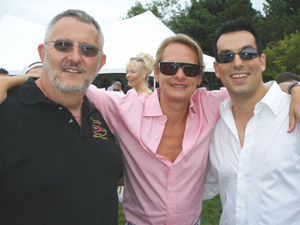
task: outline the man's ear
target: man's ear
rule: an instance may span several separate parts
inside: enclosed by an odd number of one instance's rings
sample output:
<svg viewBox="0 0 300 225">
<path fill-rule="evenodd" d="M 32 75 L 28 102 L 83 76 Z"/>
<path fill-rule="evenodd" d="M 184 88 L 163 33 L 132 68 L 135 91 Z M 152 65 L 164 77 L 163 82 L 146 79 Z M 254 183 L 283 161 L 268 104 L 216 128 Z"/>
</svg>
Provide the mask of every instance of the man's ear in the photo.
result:
<svg viewBox="0 0 300 225">
<path fill-rule="evenodd" d="M 265 54 L 261 54 L 260 58 L 261 66 L 261 71 L 264 72 L 266 68 L 266 55 Z"/>
<path fill-rule="evenodd" d="M 218 64 L 215 60 L 213 64 L 213 65 L 215 72 L 216 77 L 220 78 L 219 69 L 218 71 L 219 67 L 218 69 Z"/>
<path fill-rule="evenodd" d="M 100 62 L 98 68 L 98 72 L 99 72 L 101 68 L 105 65 L 106 61 L 106 56 L 107 55 L 103 54 L 101 56 Z"/>
<path fill-rule="evenodd" d="M 44 63 L 45 48 L 45 45 L 44 44 L 40 44 L 38 47 L 38 50 L 41 61 Z"/>
<path fill-rule="evenodd" d="M 154 77 L 156 82 L 159 82 L 158 67 L 157 64 L 154 68 L 153 73 L 154 71 Z"/>
<path fill-rule="evenodd" d="M 197 85 L 198 86 L 201 84 L 203 72 L 202 70 L 198 76 Z"/>
</svg>

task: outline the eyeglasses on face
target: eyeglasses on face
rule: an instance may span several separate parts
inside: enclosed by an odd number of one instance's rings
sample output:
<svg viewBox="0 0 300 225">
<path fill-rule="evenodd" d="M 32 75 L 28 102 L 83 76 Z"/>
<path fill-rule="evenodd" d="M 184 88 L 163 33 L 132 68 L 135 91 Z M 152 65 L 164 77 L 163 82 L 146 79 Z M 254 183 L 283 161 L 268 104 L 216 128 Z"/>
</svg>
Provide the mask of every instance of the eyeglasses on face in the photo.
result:
<svg viewBox="0 0 300 225">
<path fill-rule="evenodd" d="M 79 51 L 83 56 L 92 57 L 97 56 L 98 52 L 99 51 L 103 51 L 97 47 L 97 46 L 89 44 L 82 44 L 78 46 L 73 44 L 71 41 L 62 39 L 57 39 L 59 40 L 45 42 L 45 44 L 46 44 L 50 42 L 54 42 L 54 48 L 58 51 L 65 53 L 68 53 L 72 51 L 74 46 L 77 46 L 79 50 Z"/>
<path fill-rule="evenodd" d="M 249 49 L 245 49 L 237 53 L 229 52 L 222 52 L 218 54 L 217 58 L 217 62 L 220 63 L 228 63 L 233 61 L 235 57 L 236 54 L 239 54 L 239 57 L 243 60 L 245 61 L 250 60 L 257 58 L 260 54 L 259 54 L 257 49 L 253 48 Z"/>
<path fill-rule="evenodd" d="M 190 77 L 195 77 L 199 75 L 201 71 L 201 66 L 198 64 L 187 63 L 169 62 L 159 62 L 158 66 L 162 74 L 172 76 L 170 75 L 175 75 L 180 67 L 183 69 L 185 76 Z"/>
<path fill-rule="evenodd" d="M 134 57 L 130 58 L 130 62 L 132 60 L 136 60 L 136 61 L 145 63 L 143 59 L 139 57 L 137 58 Z"/>
</svg>

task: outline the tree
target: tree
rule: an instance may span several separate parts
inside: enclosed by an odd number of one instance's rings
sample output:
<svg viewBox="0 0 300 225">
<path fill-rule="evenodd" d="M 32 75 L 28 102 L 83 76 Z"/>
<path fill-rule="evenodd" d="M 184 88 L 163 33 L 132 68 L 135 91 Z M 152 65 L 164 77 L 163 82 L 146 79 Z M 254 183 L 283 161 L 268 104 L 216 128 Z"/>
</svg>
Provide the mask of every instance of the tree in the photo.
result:
<svg viewBox="0 0 300 225">
<path fill-rule="evenodd" d="M 227 0 L 226 2 L 226 6 L 225 10 L 219 13 L 217 20 L 219 26 L 223 23 L 228 21 L 237 19 L 241 17 L 242 17 L 250 22 L 255 24 L 258 22 L 258 18 L 261 14 L 260 12 L 252 8 L 252 4 L 250 0 Z"/>
<path fill-rule="evenodd" d="M 146 3 L 144 7 L 139 1 L 135 2 L 135 5 L 130 8 L 127 12 L 126 18 L 122 18 L 125 19 L 130 18 L 134 16 L 138 15 L 149 10 L 157 17 L 164 22 L 168 20 L 168 18 L 172 16 L 172 14 L 176 12 L 176 10 L 180 11 L 181 9 L 181 5 L 177 3 L 180 0 L 162 0 L 160 1 L 156 0 L 149 3 Z"/>
<path fill-rule="evenodd" d="M 289 36 L 285 36 L 284 40 L 283 40 L 268 44 L 267 48 L 264 51 L 267 57 L 267 65 L 265 73 L 263 75 L 265 81 L 272 79 L 276 79 L 279 74 L 287 71 L 295 73 L 299 75 L 300 73 L 300 33 L 297 31 Z"/>
<path fill-rule="evenodd" d="M 300 19 L 300 0 L 265 0 L 269 4 L 264 4 L 265 17 L 260 17 L 260 20 L 258 22 L 258 29 L 261 35 L 263 49 L 267 46 L 267 44 L 273 41 L 283 40 L 285 35 L 289 35 L 299 29 Z"/>
<path fill-rule="evenodd" d="M 183 33 L 193 38 L 201 47 L 204 53 L 211 55 L 213 54 L 212 47 L 212 40 L 215 29 L 216 29 L 215 24 L 215 17 L 210 14 L 209 11 L 196 1 L 192 1 L 191 5 L 186 7 L 185 9 L 172 16 L 170 20 L 166 24 L 171 30 L 176 33 Z"/>
</svg>

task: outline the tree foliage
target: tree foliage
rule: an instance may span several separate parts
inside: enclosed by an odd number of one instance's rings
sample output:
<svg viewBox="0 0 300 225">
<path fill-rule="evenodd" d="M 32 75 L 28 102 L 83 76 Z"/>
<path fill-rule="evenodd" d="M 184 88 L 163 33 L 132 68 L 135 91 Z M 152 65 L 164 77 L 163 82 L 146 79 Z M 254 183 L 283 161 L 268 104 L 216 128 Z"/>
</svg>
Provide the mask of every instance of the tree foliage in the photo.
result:
<svg viewBox="0 0 300 225">
<path fill-rule="evenodd" d="M 214 32 L 216 28 L 215 17 L 211 15 L 207 9 L 203 7 L 197 1 L 193 1 L 191 5 L 184 10 L 174 15 L 166 24 L 173 32 L 178 33 L 183 33 L 193 38 L 201 47 L 204 53 L 211 55 L 213 54 L 212 49 L 212 40 Z"/>
<path fill-rule="evenodd" d="M 264 15 L 252 8 L 252 4 L 250 0 L 189 0 L 182 9 L 177 0 L 155 0 L 144 5 L 137 1 L 127 12 L 126 19 L 135 16 L 149 10 L 171 29 L 174 33 L 183 33 L 190 36 L 196 40 L 206 54 L 213 55 L 212 46 L 212 41 L 215 30 L 224 22 L 242 17 L 255 24 L 261 36 L 263 49 L 267 56 L 267 69 L 263 76 L 265 80 L 275 79 L 282 71 L 290 71 L 300 75 L 299 65 L 300 59 L 298 54 L 299 50 L 299 33 L 298 33 L 300 21 L 300 0 L 265 0 L 264 9 Z"/>
<path fill-rule="evenodd" d="M 299 29 L 300 19 L 300 0 L 265 0 L 269 4 L 264 4 L 265 17 L 261 17 L 259 21 L 257 26 L 262 38 L 262 44 L 264 48 L 268 45 L 267 44 L 273 41 L 283 40 L 285 35 L 289 35 Z"/>
<path fill-rule="evenodd" d="M 272 43 L 270 43 L 264 51 L 267 57 L 267 65 L 266 70 L 264 74 L 264 80 L 276 79 L 279 74 L 287 71 L 292 72 L 299 75 L 300 73 L 300 50 L 299 52 L 300 46 L 300 33 L 297 31 L 289 36 L 285 36 L 284 40 L 282 40 Z"/>
<path fill-rule="evenodd" d="M 158 18 L 164 22 L 166 18 L 171 16 L 176 10 L 179 11 L 181 10 L 181 6 L 182 5 L 178 4 L 178 0 L 165 0 L 157 1 L 159 0 L 154 0 L 153 2 L 147 3 L 146 3 L 144 7 L 141 2 L 137 1 L 134 6 L 133 6 L 127 11 L 127 15 L 124 19 L 130 18 L 145 12 L 149 10 Z"/>
</svg>

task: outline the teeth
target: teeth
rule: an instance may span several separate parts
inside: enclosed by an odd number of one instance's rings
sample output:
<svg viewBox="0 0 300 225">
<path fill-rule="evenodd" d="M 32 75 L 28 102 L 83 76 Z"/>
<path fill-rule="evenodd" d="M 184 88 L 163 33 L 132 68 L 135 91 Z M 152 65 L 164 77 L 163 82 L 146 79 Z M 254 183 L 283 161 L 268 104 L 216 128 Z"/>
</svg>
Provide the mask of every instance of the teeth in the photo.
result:
<svg viewBox="0 0 300 225">
<path fill-rule="evenodd" d="M 181 85 L 170 85 L 173 87 L 178 87 L 185 88 L 187 86 Z"/>
<path fill-rule="evenodd" d="M 71 69 L 66 69 L 65 71 L 73 73 L 81 73 L 79 71 Z"/>
<path fill-rule="evenodd" d="M 235 74 L 237 75 L 233 75 L 232 78 L 239 78 L 246 77 L 248 75 L 246 74 Z"/>
</svg>

